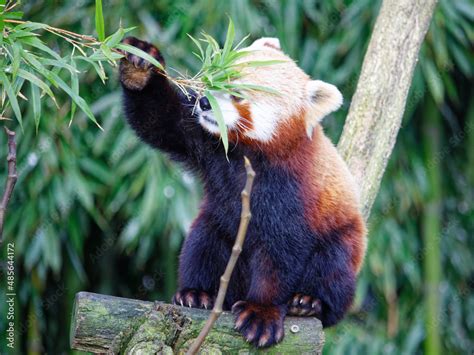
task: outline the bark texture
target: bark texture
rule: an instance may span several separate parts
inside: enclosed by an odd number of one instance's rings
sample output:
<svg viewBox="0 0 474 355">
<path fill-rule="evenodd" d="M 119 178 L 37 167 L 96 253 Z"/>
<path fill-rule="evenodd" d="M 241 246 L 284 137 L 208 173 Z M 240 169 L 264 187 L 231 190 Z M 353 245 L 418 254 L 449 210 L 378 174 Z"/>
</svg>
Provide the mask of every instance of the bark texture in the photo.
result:
<svg viewBox="0 0 474 355">
<path fill-rule="evenodd" d="M 157 303 L 107 296 L 84 292 L 76 294 L 71 327 L 70 342 L 73 349 L 98 353 L 149 354 L 161 353 L 166 354 L 184 354 L 198 335 L 209 316 L 209 312 L 202 310 Z M 324 335 L 320 321 L 315 318 L 300 318 L 288 317 L 285 322 L 285 341 L 263 352 L 270 354 L 321 354 L 324 341 Z M 243 337 L 234 330 L 234 315 L 224 311 L 206 338 L 201 348 L 201 354 L 221 354 L 225 353 L 240 354 L 253 354 L 260 353 L 254 347 L 244 341 Z"/>
<path fill-rule="evenodd" d="M 392 151 L 399 131 L 413 74 L 417 61 L 419 50 L 429 26 L 437 0 L 384 0 L 374 27 L 357 86 L 338 146 L 338 150 L 347 163 L 361 191 L 361 202 L 364 215 L 367 219 L 378 191 L 383 174 Z"/>
</svg>

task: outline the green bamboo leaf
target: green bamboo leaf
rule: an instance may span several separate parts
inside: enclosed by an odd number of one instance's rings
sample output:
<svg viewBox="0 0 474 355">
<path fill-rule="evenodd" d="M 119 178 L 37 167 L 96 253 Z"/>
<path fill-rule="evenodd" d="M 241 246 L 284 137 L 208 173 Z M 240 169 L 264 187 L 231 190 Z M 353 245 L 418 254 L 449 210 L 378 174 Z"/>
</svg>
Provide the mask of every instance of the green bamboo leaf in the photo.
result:
<svg viewBox="0 0 474 355">
<path fill-rule="evenodd" d="M 12 68 L 12 72 L 11 72 L 13 80 L 16 78 L 18 71 L 20 67 L 21 57 L 22 48 L 19 42 L 14 42 L 12 46 L 12 62 L 11 60 Z"/>
<path fill-rule="evenodd" d="M 277 95 L 281 95 L 278 91 L 273 89 L 269 87 L 251 84 L 243 84 L 245 83 L 240 84 L 236 84 L 228 83 L 229 84 L 224 84 L 226 88 L 237 90 L 263 91 L 266 92 Z"/>
<path fill-rule="evenodd" d="M 85 100 L 81 97 L 70 87 L 54 72 L 50 72 L 51 76 L 60 88 L 69 96 L 86 115 L 89 119 L 95 123 L 102 131 L 103 129 L 97 121 L 94 115 Z"/>
<path fill-rule="evenodd" d="M 37 37 L 24 37 L 23 39 L 22 37 L 22 42 L 38 49 L 48 54 L 53 57 L 58 61 L 62 61 L 62 60 L 61 56 L 57 53 L 55 52 L 47 46 Z"/>
<path fill-rule="evenodd" d="M 105 55 L 102 50 L 95 50 L 95 52 L 91 55 L 88 58 L 93 61 L 98 62 L 107 61 L 111 60 L 111 59 L 115 61 L 119 59 L 123 58 L 123 55 L 110 51 L 112 52 L 108 53 L 108 57 L 106 56 Z"/>
<path fill-rule="evenodd" d="M 204 51 L 202 47 L 202 46 L 199 41 L 194 38 L 194 37 L 189 34 L 186 35 L 194 42 L 194 43 L 199 50 L 200 54 L 200 55 L 197 54 L 193 52 L 202 62 L 204 59 Z"/>
<path fill-rule="evenodd" d="M 4 17 L 4 12 L 6 1 L 7 0 L 0 0 L 0 44 L 4 43 L 3 42 L 3 31 L 5 26 Z"/>
<path fill-rule="evenodd" d="M 115 65 L 115 61 L 112 53 L 113 53 L 111 49 L 105 44 L 102 44 L 100 47 L 100 49 L 104 55 L 109 61 Z"/>
<path fill-rule="evenodd" d="M 113 48 L 120 43 L 120 42 L 123 38 L 126 32 L 125 31 L 121 26 L 115 33 L 105 39 L 104 43 L 110 48 Z"/>
<path fill-rule="evenodd" d="M 50 71 L 44 67 L 44 65 L 32 54 L 30 52 L 24 51 L 22 54 L 23 59 L 33 68 L 40 74 L 46 78 L 53 86 L 57 87 L 57 85 L 52 76 Z"/>
<path fill-rule="evenodd" d="M 39 87 L 32 82 L 30 82 L 31 92 L 31 96 L 33 113 L 33 117 L 35 122 L 36 134 L 38 134 L 38 130 L 41 116 L 41 99 L 39 89 Z"/>
<path fill-rule="evenodd" d="M 4 88 L 6 93 L 9 100 L 10 105 L 20 125 L 21 129 L 23 129 L 22 116 L 20 108 L 18 103 L 17 96 L 13 88 L 13 87 L 5 73 L 2 70 L 0 73 L 0 81 Z"/>
<path fill-rule="evenodd" d="M 35 22 L 28 21 L 28 22 L 16 26 L 15 31 L 24 30 L 36 31 L 40 29 L 44 30 L 48 29 L 49 26 L 46 24 Z"/>
<path fill-rule="evenodd" d="M 232 49 L 232 47 L 235 37 L 235 30 L 233 22 L 231 18 L 229 16 L 229 22 L 225 41 L 222 53 L 222 58 L 225 59 L 228 55 Z"/>
<path fill-rule="evenodd" d="M 6 19 L 21 20 L 23 16 L 24 13 L 20 11 L 13 12 L 12 10 L 12 12 L 8 12 L 4 14 L 4 18 Z"/>
<path fill-rule="evenodd" d="M 40 88 L 50 96 L 52 100 L 56 103 L 55 97 L 52 91 L 48 85 L 38 77 L 32 73 L 28 71 L 23 69 L 19 69 L 18 71 L 18 75 L 28 81 L 32 84 Z"/>
<path fill-rule="evenodd" d="M 79 56 L 75 56 L 74 55 L 73 60 L 79 60 L 84 61 L 91 65 L 95 70 L 102 82 L 105 83 L 107 77 L 103 67 L 98 65 L 97 63 L 98 62 L 93 60 L 88 57 Z"/>
<path fill-rule="evenodd" d="M 441 79 L 440 75 L 435 66 L 433 62 L 429 60 L 421 61 L 421 65 L 427 84 L 429 89 L 436 103 L 439 105 L 443 102 L 444 96 L 444 86 Z"/>
<path fill-rule="evenodd" d="M 232 66 L 239 66 L 256 67 L 267 66 L 285 63 L 289 62 L 285 60 L 256 60 L 254 61 L 250 61 L 238 63 L 231 65 Z"/>
<path fill-rule="evenodd" d="M 72 74 L 79 74 L 79 72 L 76 67 L 73 66 L 64 60 L 66 59 L 58 60 L 46 58 L 40 58 L 41 63 L 44 65 L 49 65 L 58 68 L 66 69 L 67 70 Z"/>
<path fill-rule="evenodd" d="M 240 47 L 250 36 L 250 34 L 247 34 L 247 35 L 243 37 L 233 49 L 237 53 L 238 53 L 237 51 Z"/>
<path fill-rule="evenodd" d="M 117 44 L 117 48 L 130 53 L 138 56 L 146 60 L 161 70 L 165 71 L 164 70 L 163 66 L 153 57 L 147 53 L 136 47 L 126 44 L 122 43 L 118 45 Z"/>
<path fill-rule="evenodd" d="M 225 152 L 227 155 L 229 143 L 228 142 L 228 138 L 227 127 L 225 123 L 221 109 L 216 99 L 209 90 L 206 90 L 204 94 L 208 99 L 213 111 L 215 117 L 217 122 Z"/>
<path fill-rule="evenodd" d="M 30 31 L 22 30 L 18 30 L 17 26 L 16 28 L 15 26 L 15 30 L 9 33 L 8 39 L 12 41 L 13 42 L 17 42 L 14 40 L 22 39 L 26 37 L 39 37 L 40 35 L 36 33 Z"/>
<path fill-rule="evenodd" d="M 79 96 L 79 80 L 78 76 L 72 73 L 71 74 L 71 88 L 75 95 Z M 71 104 L 71 108 L 69 125 L 71 125 L 77 108 L 77 104 L 73 101 Z M 71 66 L 75 67 L 75 63 L 72 59 L 71 64 Z"/>
<path fill-rule="evenodd" d="M 95 3 L 96 10 L 95 15 L 95 19 L 96 33 L 97 31 L 99 41 L 103 42 L 105 39 L 105 28 L 104 21 L 102 4 L 102 0 L 96 0 Z"/>
</svg>

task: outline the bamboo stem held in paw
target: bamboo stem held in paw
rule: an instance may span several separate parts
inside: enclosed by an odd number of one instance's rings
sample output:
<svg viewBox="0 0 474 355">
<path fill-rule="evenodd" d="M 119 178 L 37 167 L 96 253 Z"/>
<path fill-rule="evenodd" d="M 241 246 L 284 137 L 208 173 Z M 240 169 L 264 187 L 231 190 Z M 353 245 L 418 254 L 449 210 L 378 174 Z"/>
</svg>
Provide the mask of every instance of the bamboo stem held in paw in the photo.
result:
<svg viewBox="0 0 474 355">
<path fill-rule="evenodd" d="M 4 191 L 3 196 L 0 203 L 0 247 L 3 241 L 3 231 L 4 221 L 6 210 L 12 194 L 15 184 L 17 180 L 16 159 L 16 149 L 15 132 L 11 131 L 5 127 L 5 129 L 8 139 L 7 170 L 7 178 Z"/>
<path fill-rule="evenodd" d="M 252 189 L 255 173 L 248 158 L 244 157 L 247 176 L 245 187 L 241 193 L 242 201 L 242 205 L 241 218 L 237 236 L 233 247 L 232 252 L 224 272 L 220 279 L 220 284 L 217 297 L 212 311 L 206 323 L 202 329 L 199 335 L 195 340 L 187 352 L 188 355 L 196 354 L 212 327 L 223 311 L 222 309 L 228 286 L 231 276 L 242 249 L 245 239 L 249 222 L 251 217 L 250 204 L 250 196 Z"/>
</svg>

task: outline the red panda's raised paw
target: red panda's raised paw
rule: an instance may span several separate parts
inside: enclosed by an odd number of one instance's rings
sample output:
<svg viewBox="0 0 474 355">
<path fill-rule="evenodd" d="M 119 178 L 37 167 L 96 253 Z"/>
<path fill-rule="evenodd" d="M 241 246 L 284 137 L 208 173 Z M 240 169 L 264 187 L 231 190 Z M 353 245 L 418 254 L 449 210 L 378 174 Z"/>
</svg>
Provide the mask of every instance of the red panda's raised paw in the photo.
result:
<svg viewBox="0 0 474 355">
<path fill-rule="evenodd" d="M 121 60 L 120 69 L 120 80 L 125 87 L 131 90 L 140 90 L 144 88 L 149 81 L 154 71 L 159 70 L 149 62 L 138 56 L 129 52 L 123 51 L 124 58 Z M 163 58 L 158 48 L 151 44 L 133 37 L 127 37 L 122 42 L 140 49 L 159 61 L 164 67 L 165 63 Z"/>
<path fill-rule="evenodd" d="M 213 307 L 214 301 L 213 297 L 210 296 L 207 292 L 194 289 L 183 289 L 175 294 L 171 302 L 176 305 L 180 305 L 186 307 L 195 308 L 210 309 Z"/>
<path fill-rule="evenodd" d="M 308 295 L 305 295 L 298 293 L 292 297 L 288 303 L 288 315 L 297 316 L 314 316 L 318 317 L 321 313 L 321 301 Z"/>
<path fill-rule="evenodd" d="M 284 336 L 284 327 L 283 323 L 286 312 L 286 306 L 265 305 L 244 301 L 240 301 L 233 304 L 232 311 L 235 315 L 235 328 L 243 335 L 247 342 L 251 343 L 257 347 L 267 347 L 275 344 L 281 341 Z"/>
</svg>

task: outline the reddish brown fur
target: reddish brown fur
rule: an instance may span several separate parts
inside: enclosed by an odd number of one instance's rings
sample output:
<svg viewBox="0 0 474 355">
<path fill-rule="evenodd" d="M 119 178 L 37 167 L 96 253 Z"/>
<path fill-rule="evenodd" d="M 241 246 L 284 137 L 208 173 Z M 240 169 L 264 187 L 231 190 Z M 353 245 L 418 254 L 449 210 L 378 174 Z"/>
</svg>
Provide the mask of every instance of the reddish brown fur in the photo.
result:
<svg viewBox="0 0 474 355">
<path fill-rule="evenodd" d="M 301 198 L 305 205 L 306 216 L 311 226 L 321 235 L 330 235 L 334 232 L 342 233 L 346 244 L 351 250 L 352 265 L 355 271 L 359 271 L 362 264 L 365 252 L 365 224 L 361 215 L 356 197 L 346 172 L 343 169 L 342 162 L 336 154 L 332 145 L 324 134 L 321 126 L 315 127 L 312 139 L 308 139 L 304 126 L 304 116 L 301 114 L 280 125 L 275 139 L 267 143 L 261 143 L 257 146 L 263 150 L 268 157 L 283 168 L 289 169 L 301 177 L 302 191 Z M 248 144 L 252 144 L 251 140 L 244 138 L 240 138 Z"/>
<path fill-rule="evenodd" d="M 263 304 L 270 303 L 278 296 L 280 287 L 279 275 L 275 271 L 276 269 L 274 265 L 269 256 L 264 254 L 265 255 L 260 255 L 258 262 L 259 264 L 259 269 L 266 271 L 253 279 L 252 280 L 252 284 L 250 288 L 252 290 L 249 296 L 251 300 Z"/>
</svg>

